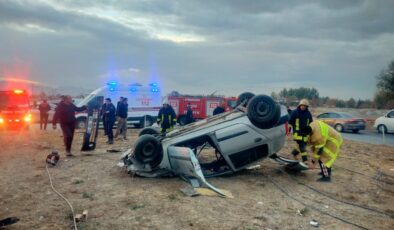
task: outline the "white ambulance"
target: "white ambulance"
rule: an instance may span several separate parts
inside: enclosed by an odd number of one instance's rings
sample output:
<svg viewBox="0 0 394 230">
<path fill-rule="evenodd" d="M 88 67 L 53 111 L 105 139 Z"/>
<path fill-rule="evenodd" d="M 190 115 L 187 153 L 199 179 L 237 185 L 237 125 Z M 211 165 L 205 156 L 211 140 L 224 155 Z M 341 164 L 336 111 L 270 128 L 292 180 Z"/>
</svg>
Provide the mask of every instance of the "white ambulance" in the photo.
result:
<svg viewBox="0 0 394 230">
<path fill-rule="evenodd" d="M 128 119 L 127 117 L 128 126 L 133 125 L 139 128 L 143 127 L 150 126 L 156 121 L 158 113 L 162 105 L 161 102 L 162 98 L 161 95 L 161 91 L 157 83 L 152 83 L 146 86 L 144 86 L 138 83 L 127 85 L 114 82 L 109 82 L 106 86 L 96 89 L 85 98 L 79 102 L 77 106 L 90 105 L 102 105 L 105 98 L 110 98 L 112 102 L 116 107 L 120 97 L 124 97 L 128 99 Z M 77 113 L 76 115 L 78 128 L 85 128 L 86 124 L 87 113 Z"/>
</svg>

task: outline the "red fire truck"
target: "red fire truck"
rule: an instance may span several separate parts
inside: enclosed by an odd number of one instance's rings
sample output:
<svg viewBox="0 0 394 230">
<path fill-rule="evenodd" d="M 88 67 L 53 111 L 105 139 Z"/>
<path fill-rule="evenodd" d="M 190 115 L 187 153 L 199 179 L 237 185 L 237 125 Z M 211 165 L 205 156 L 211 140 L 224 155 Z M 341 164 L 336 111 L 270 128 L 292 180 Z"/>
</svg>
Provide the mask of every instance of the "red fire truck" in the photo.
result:
<svg viewBox="0 0 394 230">
<path fill-rule="evenodd" d="M 213 115 L 213 111 L 216 107 L 222 103 L 224 103 L 226 112 L 234 108 L 235 108 L 237 98 L 235 97 L 214 96 L 186 95 L 168 95 L 168 102 L 172 107 L 177 115 L 177 120 L 180 125 L 184 125 L 186 121 L 186 117 L 185 117 L 187 110 L 187 105 L 190 104 L 193 111 L 193 116 L 195 120 L 204 119 Z"/>
<path fill-rule="evenodd" d="M 26 91 L 18 89 L 14 89 L 16 90 L 0 91 L 0 129 L 7 128 L 5 127 L 14 128 L 23 127 L 28 128 L 30 124 L 31 120 L 31 115 L 29 111 L 29 98 Z"/>
</svg>

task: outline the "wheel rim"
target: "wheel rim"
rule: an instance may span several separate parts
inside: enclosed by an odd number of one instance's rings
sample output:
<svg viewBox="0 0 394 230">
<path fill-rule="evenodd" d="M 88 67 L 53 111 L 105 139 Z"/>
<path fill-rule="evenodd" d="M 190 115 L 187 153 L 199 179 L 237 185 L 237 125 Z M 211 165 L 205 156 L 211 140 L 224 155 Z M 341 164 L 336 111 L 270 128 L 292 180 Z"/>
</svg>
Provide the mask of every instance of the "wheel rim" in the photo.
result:
<svg viewBox="0 0 394 230">
<path fill-rule="evenodd" d="M 379 125 L 379 131 L 381 132 L 385 132 L 385 128 L 382 124 L 380 127 Z"/>
<path fill-rule="evenodd" d="M 335 128 L 337 131 L 341 132 L 343 129 L 341 125 L 336 125 Z"/>
<path fill-rule="evenodd" d="M 142 152 L 145 157 L 151 157 L 154 153 L 155 148 L 153 144 L 151 143 L 147 143 L 144 147 Z"/>
</svg>

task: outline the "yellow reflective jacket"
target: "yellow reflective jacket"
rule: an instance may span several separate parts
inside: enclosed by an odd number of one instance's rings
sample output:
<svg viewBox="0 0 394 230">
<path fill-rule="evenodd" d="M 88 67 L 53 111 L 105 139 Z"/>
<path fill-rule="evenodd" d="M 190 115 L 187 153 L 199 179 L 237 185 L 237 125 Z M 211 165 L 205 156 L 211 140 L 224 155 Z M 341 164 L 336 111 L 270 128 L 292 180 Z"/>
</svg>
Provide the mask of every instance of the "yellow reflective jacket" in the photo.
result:
<svg viewBox="0 0 394 230">
<path fill-rule="evenodd" d="M 317 120 L 318 121 L 314 121 L 309 125 L 312 129 L 312 133 L 308 141 L 308 145 L 310 145 L 312 149 L 313 154 L 313 158 L 319 159 L 326 164 L 326 166 L 330 168 L 337 157 L 340 149 L 340 147 L 343 141 L 341 135 L 334 129 L 325 123 Z M 321 155 L 317 154 L 320 148 L 323 148 L 323 151 Z"/>
</svg>

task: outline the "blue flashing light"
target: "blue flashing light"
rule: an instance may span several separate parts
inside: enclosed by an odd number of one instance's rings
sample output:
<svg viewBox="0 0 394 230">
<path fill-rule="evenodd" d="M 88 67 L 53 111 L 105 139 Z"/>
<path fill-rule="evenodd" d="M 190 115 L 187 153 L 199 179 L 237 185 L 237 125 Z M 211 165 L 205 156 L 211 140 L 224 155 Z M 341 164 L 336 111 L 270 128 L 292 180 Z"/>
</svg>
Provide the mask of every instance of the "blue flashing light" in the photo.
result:
<svg viewBox="0 0 394 230">
<path fill-rule="evenodd" d="M 159 92 L 159 89 L 157 88 L 151 88 L 151 92 L 155 92 L 153 93 Z"/>
<path fill-rule="evenodd" d="M 109 91 L 114 91 L 115 90 L 112 86 L 111 88 L 110 86 Z"/>
<path fill-rule="evenodd" d="M 149 85 L 156 88 L 157 86 L 158 88 L 158 84 L 156 83 L 150 83 Z"/>
<path fill-rule="evenodd" d="M 117 83 L 115 82 L 108 82 L 107 85 L 112 86 L 117 86 Z"/>
<path fill-rule="evenodd" d="M 136 92 L 137 90 L 137 88 L 136 87 L 132 87 L 130 90 L 132 91 L 130 92 Z"/>
</svg>

